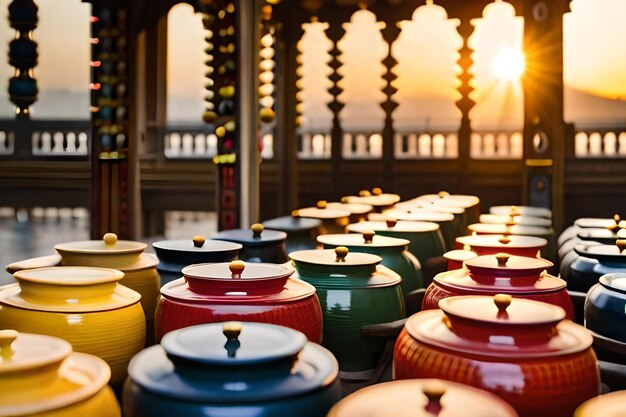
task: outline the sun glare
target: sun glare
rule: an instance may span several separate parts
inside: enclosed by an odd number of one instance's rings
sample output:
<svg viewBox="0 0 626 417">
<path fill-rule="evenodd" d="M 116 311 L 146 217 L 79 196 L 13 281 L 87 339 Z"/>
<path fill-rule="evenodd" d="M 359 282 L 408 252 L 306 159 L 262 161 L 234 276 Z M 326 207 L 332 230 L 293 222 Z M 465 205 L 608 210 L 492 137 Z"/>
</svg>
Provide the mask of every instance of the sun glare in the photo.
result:
<svg viewBox="0 0 626 417">
<path fill-rule="evenodd" d="M 522 75 L 525 69 L 525 59 L 522 52 L 505 47 L 498 54 L 494 60 L 493 65 L 493 70 L 495 75 L 499 80 L 506 81 L 514 81 L 519 79 Z"/>
</svg>

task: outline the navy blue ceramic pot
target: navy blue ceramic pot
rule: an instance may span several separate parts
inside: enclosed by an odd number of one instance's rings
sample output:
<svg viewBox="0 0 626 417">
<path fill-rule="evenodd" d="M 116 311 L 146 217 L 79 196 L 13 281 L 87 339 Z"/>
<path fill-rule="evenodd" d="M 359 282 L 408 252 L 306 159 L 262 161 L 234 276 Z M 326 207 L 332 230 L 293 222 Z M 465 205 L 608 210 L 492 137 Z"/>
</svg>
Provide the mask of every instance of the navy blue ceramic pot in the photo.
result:
<svg viewBox="0 0 626 417">
<path fill-rule="evenodd" d="M 626 242 L 619 238 L 620 246 L 614 245 L 610 245 L 584 244 L 576 246 L 574 250 L 580 256 L 570 266 L 570 278 L 568 281 L 568 289 L 577 291 L 586 292 L 594 285 L 596 284 L 602 275 L 626 272 L 626 253 L 622 253 L 626 248 L 621 242 Z"/>
<path fill-rule="evenodd" d="M 123 409 L 125 417 L 153 417 L 174 416 L 197 417 L 282 417 L 287 416 L 310 417 L 324 417 L 328 411 L 341 397 L 337 362 L 329 351 L 318 345 L 308 341 L 302 333 L 285 327 L 260 323 L 229 322 L 188 327 L 167 334 L 158 345 L 144 350 L 134 357 L 129 366 L 129 376 L 123 390 Z"/>
<path fill-rule="evenodd" d="M 287 262 L 289 259 L 287 255 L 285 246 L 287 235 L 285 232 L 270 230 L 264 231 L 264 226 L 258 223 L 252 225 L 250 229 L 236 229 L 223 231 L 213 236 L 213 239 L 236 243 L 244 245 L 239 254 L 239 259 L 247 262 L 260 263 L 272 263 L 281 264 Z"/>
<path fill-rule="evenodd" d="M 319 233 L 322 221 L 318 219 L 299 217 L 297 211 L 294 211 L 291 216 L 287 216 L 276 218 L 263 222 L 263 226 L 267 229 L 281 231 L 287 233 L 286 246 L 286 252 L 288 253 L 299 250 L 316 249 L 317 245 L 315 239 Z"/>
<path fill-rule="evenodd" d="M 153 247 L 159 259 L 159 263 L 157 269 L 161 278 L 161 286 L 166 284 L 183 276 L 182 269 L 191 264 L 228 262 L 237 259 L 238 254 L 242 247 L 241 244 L 223 241 L 213 240 L 207 240 L 202 236 L 196 236 L 190 240 L 166 240 L 153 243 Z"/>
<path fill-rule="evenodd" d="M 626 273 L 618 273 L 604 275 L 600 277 L 599 282 L 590 289 L 585 300 L 585 326 L 590 330 L 596 333 L 618 341 L 626 343 Z"/>
</svg>

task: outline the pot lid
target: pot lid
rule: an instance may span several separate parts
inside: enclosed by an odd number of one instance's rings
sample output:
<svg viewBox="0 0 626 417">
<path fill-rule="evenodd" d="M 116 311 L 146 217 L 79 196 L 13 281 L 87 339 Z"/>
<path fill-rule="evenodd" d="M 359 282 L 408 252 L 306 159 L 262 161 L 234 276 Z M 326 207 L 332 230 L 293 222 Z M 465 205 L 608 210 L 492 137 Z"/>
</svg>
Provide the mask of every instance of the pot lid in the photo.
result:
<svg viewBox="0 0 626 417">
<path fill-rule="evenodd" d="M 608 393 L 593 398 L 585 402 L 577 408 L 574 414 L 574 417 L 622 417 L 626 415 L 626 391 L 622 390 Z"/>
<path fill-rule="evenodd" d="M 336 380 L 338 373 L 338 364 L 330 352 L 316 344 L 308 343 L 302 333 L 285 327 L 263 323 L 230 322 L 226 323 L 204 324 L 176 330 L 165 335 L 160 346 L 153 346 L 141 352 L 132 359 L 129 365 L 129 375 L 133 381 L 148 391 L 166 397 L 201 402 L 237 404 L 288 398 L 328 386 Z"/>
<path fill-rule="evenodd" d="M 600 277 L 599 281 L 601 285 L 611 290 L 617 291 L 621 293 L 626 293 L 626 273 L 613 273 L 609 274 L 606 274 Z"/>
<path fill-rule="evenodd" d="M 54 364 L 59 364 L 72 353 L 72 348 L 71 344 L 60 338 L 34 334 L 24 333 L 19 333 L 14 330 L 0 330 L 0 375 L 23 371 L 31 371 L 34 369 L 41 369 Z"/>
<path fill-rule="evenodd" d="M 72 346 L 63 339 L 48 336 L 17 332 L 13 330 L 1 330 L 0 335 L 0 378 L 4 387 L 0 393 L 0 416 L 37 415 L 60 409 L 79 402 L 91 397 L 101 390 L 110 380 L 110 368 L 103 360 L 94 356 L 80 353 L 72 353 Z"/>
<path fill-rule="evenodd" d="M 412 337 L 425 343 L 446 349 L 482 357 L 515 358 L 539 358 L 576 353 L 590 347 L 593 339 L 590 333 L 583 327 L 564 319 L 566 312 L 561 308 L 551 304 L 519 298 L 513 298 L 507 294 L 498 294 L 494 296 L 460 296 L 443 299 L 439 301 L 440 310 L 428 310 L 416 314 L 407 320 L 406 329 Z"/>
<path fill-rule="evenodd" d="M 599 244 L 601 245 L 593 244 L 579 244 L 574 247 L 575 252 L 581 256 L 598 260 L 601 263 L 622 263 L 626 262 L 626 239 L 620 238 L 616 240 L 614 245 Z"/>
<path fill-rule="evenodd" d="M 546 246 L 548 242 L 546 239 L 532 236 L 510 235 L 469 235 L 467 236 L 457 237 L 455 242 L 475 248 L 502 248 L 504 251 L 508 248 L 513 248 L 518 249 L 525 248 L 532 249 L 536 248 L 538 250 Z"/>
<path fill-rule="evenodd" d="M 198 235 L 191 239 L 179 240 L 169 240 L 157 241 L 151 245 L 156 249 L 160 249 L 165 251 L 180 252 L 200 252 L 209 253 L 231 251 L 237 251 L 242 249 L 242 245 L 240 244 L 227 241 L 206 239 L 204 236 Z"/>
<path fill-rule="evenodd" d="M 501 215 L 489 214 L 481 214 L 479 217 L 479 223 L 500 224 L 513 225 L 528 226 L 551 227 L 553 222 L 549 219 L 539 217 L 523 216 L 524 215 L 516 216 Z"/>
<path fill-rule="evenodd" d="M 611 230 L 604 228 L 582 228 L 577 233 L 577 237 L 582 240 L 587 241 L 597 241 L 603 244 L 614 244 L 618 234 Z"/>
<path fill-rule="evenodd" d="M 361 389 L 343 399 L 330 410 L 327 417 L 378 417 L 382 416 L 409 417 L 461 416 L 466 417 L 517 417 L 517 414 L 510 405 L 493 394 L 467 385 L 436 379 L 414 379 L 410 380 L 401 380 L 381 383 Z"/>
<path fill-rule="evenodd" d="M 147 247 L 146 243 L 126 240 L 118 240 L 117 234 L 111 233 L 106 233 L 101 240 L 80 241 L 58 244 L 54 247 L 60 254 L 66 253 L 100 255 L 134 253 L 142 253 Z"/>
<path fill-rule="evenodd" d="M 295 262 L 301 264 L 308 264 L 324 266 L 330 266 L 339 268 L 359 266 L 374 266 L 379 264 L 383 259 L 379 256 L 365 253 L 351 252 L 345 246 L 340 246 L 334 249 L 318 250 L 306 250 L 293 252 L 288 255 Z"/>
<path fill-rule="evenodd" d="M 515 235 L 538 236 L 545 236 L 552 235 L 553 233 L 552 229 L 543 227 L 533 226 L 514 225 L 510 226 L 503 224 L 474 223 L 468 226 L 468 230 L 481 234 L 506 234 Z"/>
<path fill-rule="evenodd" d="M 461 249 L 462 250 L 454 250 L 444 253 L 444 258 L 454 261 L 460 262 L 464 262 L 471 259 L 476 258 L 478 255 L 474 252 L 469 250 L 465 250 Z"/>
<path fill-rule="evenodd" d="M 432 194 L 422 195 L 413 200 L 431 202 L 436 204 L 440 204 L 446 206 L 453 206 L 465 208 L 469 208 L 480 204 L 480 200 L 478 196 L 469 195 L 451 194 L 445 191 L 442 191 L 436 194 Z"/>
<path fill-rule="evenodd" d="M 191 265 L 181 269 L 190 292 L 204 295 L 245 297 L 249 295 L 265 295 L 281 293 L 289 277 L 294 271 L 279 265 L 264 263 L 245 263 L 239 259 L 228 263 L 211 263 Z"/>
<path fill-rule="evenodd" d="M 590 228 L 609 229 L 614 230 L 618 228 L 618 225 L 621 220 L 620 214 L 615 214 L 613 218 L 610 219 L 606 218 L 579 218 L 574 221 L 574 225 L 583 228 Z"/>
<path fill-rule="evenodd" d="M 289 232 L 310 230 L 318 228 L 322 222 L 318 219 L 303 217 L 299 215 L 296 209 L 291 216 L 285 216 L 276 218 L 263 222 L 264 228 Z"/>
<path fill-rule="evenodd" d="M 166 334 L 161 341 L 161 346 L 172 360 L 181 359 L 195 364 L 229 366 L 239 366 L 260 364 L 297 356 L 307 342 L 305 334 L 283 326 L 255 323 L 227 322 L 223 323 L 199 325 L 184 328 Z"/>
<path fill-rule="evenodd" d="M 392 219 L 396 219 L 402 221 L 418 221 L 441 222 L 452 222 L 454 219 L 454 215 L 450 213 L 446 213 L 433 211 L 416 211 L 406 212 L 398 210 L 391 210 L 385 213 L 385 215 Z"/>
<path fill-rule="evenodd" d="M 519 215 L 547 218 L 548 219 L 552 218 L 552 213 L 550 209 L 540 207 L 524 206 L 506 205 L 501 206 L 494 206 L 490 208 L 489 212 L 492 214 L 509 216 L 512 215 L 516 216 Z"/>
<path fill-rule="evenodd" d="M 335 234 L 321 235 L 317 237 L 317 241 L 321 244 L 335 246 L 360 247 L 389 248 L 404 248 L 411 244 L 409 240 L 397 238 L 378 235 L 373 231 L 364 231 L 361 235 L 355 233 L 343 234 Z"/>
<path fill-rule="evenodd" d="M 437 212 L 448 213 L 456 215 L 461 215 L 465 212 L 465 208 L 451 205 L 444 205 L 436 204 L 436 202 L 421 202 L 419 206 L 414 206 L 407 211 L 414 212 L 426 211 L 429 212 Z M 399 203 L 395 206 L 400 209 L 403 207 L 398 207 Z"/>
<path fill-rule="evenodd" d="M 336 219 L 345 218 L 349 217 L 351 213 L 346 209 L 327 208 L 327 202 L 323 200 L 317 201 L 316 207 L 312 207 L 304 208 L 297 210 L 297 215 L 301 217 L 317 219 L 323 220 L 328 219 Z"/>
<path fill-rule="evenodd" d="M 346 203 L 352 203 L 365 204 L 377 207 L 381 207 L 390 206 L 400 201 L 400 196 L 396 194 L 385 193 L 378 187 L 376 187 L 370 191 L 368 190 L 361 190 L 358 196 L 346 196 L 341 199 L 341 202 Z"/>
<path fill-rule="evenodd" d="M 465 268 L 441 273 L 433 278 L 442 287 L 458 292 L 480 294 L 485 293 L 494 294 L 499 293 L 522 294 L 534 294 L 559 291 L 566 287 L 566 282 L 545 272 L 546 265 L 552 265 L 549 261 L 536 258 L 516 257 L 510 256 L 505 267 L 500 267 L 496 262 L 502 262 L 503 257 L 509 257 L 508 253 L 471 258 L 465 261 Z M 524 260 L 530 260 L 529 265 L 524 264 Z M 507 271 L 509 264 L 511 269 Z M 500 260 L 494 262 L 495 258 Z"/>
<path fill-rule="evenodd" d="M 336 210 L 346 210 L 353 214 L 359 215 L 364 214 L 371 212 L 374 208 L 372 205 L 359 203 L 347 203 L 335 202 L 327 203 L 327 209 Z"/>
<path fill-rule="evenodd" d="M 19 271 L 13 274 L 18 283 L 5 286 L 0 289 L 0 304 L 6 304 L 30 310 L 61 312 L 82 312 L 105 311 L 128 306 L 140 301 L 140 294 L 117 283 L 125 276 L 122 272 L 113 269 L 92 267 L 50 267 Z"/>
<path fill-rule="evenodd" d="M 362 233 L 371 230 L 377 232 L 389 231 L 398 232 L 412 232 L 417 233 L 434 232 L 440 228 L 437 223 L 430 222 L 408 221 L 396 221 L 392 219 L 388 219 L 387 221 L 367 221 L 350 224 L 346 226 L 346 230 L 352 233 Z"/>
<path fill-rule="evenodd" d="M 227 241 L 241 244 L 250 247 L 269 246 L 279 244 L 285 241 L 287 237 L 286 233 L 281 231 L 269 230 L 265 231 L 263 224 L 257 223 L 252 225 L 250 229 L 235 229 L 222 231 L 213 236 L 213 239 Z"/>
</svg>

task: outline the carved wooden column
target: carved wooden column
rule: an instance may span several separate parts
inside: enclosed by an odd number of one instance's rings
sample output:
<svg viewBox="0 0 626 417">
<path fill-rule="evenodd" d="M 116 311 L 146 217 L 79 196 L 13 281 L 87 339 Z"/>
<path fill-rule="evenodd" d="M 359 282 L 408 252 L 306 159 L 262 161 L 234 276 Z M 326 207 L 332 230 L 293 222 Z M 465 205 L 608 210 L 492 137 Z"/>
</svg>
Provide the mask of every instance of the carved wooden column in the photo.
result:
<svg viewBox="0 0 626 417">
<path fill-rule="evenodd" d="M 563 228 L 563 179 L 564 171 L 565 135 L 563 87 L 563 15 L 569 8 L 568 1 L 525 0 L 523 5 L 524 27 L 524 50 L 526 57 L 526 70 L 523 78 L 524 108 L 524 202 L 529 205 L 552 208 L 553 213 L 553 223 L 557 232 Z"/>
<path fill-rule="evenodd" d="M 386 26 L 381 31 L 384 39 L 389 46 L 389 51 L 387 56 L 382 62 L 385 67 L 386 71 L 383 78 L 386 82 L 386 86 L 382 90 L 387 99 L 380 105 L 385 113 L 385 120 L 382 134 L 383 140 L 383 154 L 384 174 L 382 188 L 394 190 L 394 174 L 393 165 L 395 160 L 394 155 L 394 140 L 395 132 L 393 124 L 393 112 L 400 105 L 392 97 L 399 90 L 391 85 L 398 77 L 393 71 L 398 62 L 392 55 L 392 48 L 393 44 L 397 39 L 401 31 L 395 21 L 386 21 Z"/>
<path fill-rule="evenodd" d="M 136 238 L 138 233 L 138 223 L 140 201 L 138 183 L 139 173 L 137 151 L 137 138 L 129 138 L 128 108 L 129 104 L 129 66 L 131 62 L 129 50 L 128 10 L 124 4 L 115 2 L 103 4 L 97 2 L 93 4 L 92 31 L 92 123 L 93 127 L 91 146 L 92 174 L 92 195 L 91 232 L 92 238 L 101 238 L 105 232 L 116 232 L 120 238 Z"/>
<path fill-rule="evenodd" d="M 462 47 L 458 50 L 459 57 L 457 62 L 461 70 L 458 76 L 460 84 L 457 90 L 460 94 L 461 98 L 455 102 L 461 113 L 461 121 L 458 133 L 459 168 L 463 171 L 467 171 L 470 157 L 470 145 L 472 130 L 469 114 L 476 103 L 470 96 L 474 89 L 470 83 L 473 77 L 470 69 L 474 63 L 472 57 L 473 50 L 469 46 L 468 42 L 474 30 L 474 26 L 471 23 L 471 19 L 467 16 L 460 20 L 460 24 L 457 29 L 459 34 L 462 38 Z M 465 178 L 465 174 L 458 177 Z"/>
</svg>

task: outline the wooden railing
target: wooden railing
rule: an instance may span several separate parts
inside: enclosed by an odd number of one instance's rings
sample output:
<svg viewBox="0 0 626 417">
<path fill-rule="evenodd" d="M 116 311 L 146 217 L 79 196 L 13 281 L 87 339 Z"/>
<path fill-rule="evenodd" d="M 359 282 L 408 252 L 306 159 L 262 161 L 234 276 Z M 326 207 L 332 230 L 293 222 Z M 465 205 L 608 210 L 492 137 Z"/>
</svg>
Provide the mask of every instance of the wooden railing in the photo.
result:
<svg viewBox="0 0 626 417">
<path fill-rule="evenodd" d="M 578 158 L 626 158 L 626 128 L 622 127 L 615 128 L 602 128 L 596 129 L 592 128 L 586 129 L 577 129 L 574 138 L 574 156 Z"/>
</svg>

